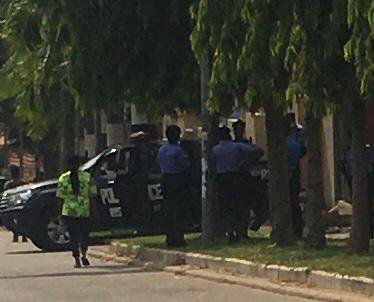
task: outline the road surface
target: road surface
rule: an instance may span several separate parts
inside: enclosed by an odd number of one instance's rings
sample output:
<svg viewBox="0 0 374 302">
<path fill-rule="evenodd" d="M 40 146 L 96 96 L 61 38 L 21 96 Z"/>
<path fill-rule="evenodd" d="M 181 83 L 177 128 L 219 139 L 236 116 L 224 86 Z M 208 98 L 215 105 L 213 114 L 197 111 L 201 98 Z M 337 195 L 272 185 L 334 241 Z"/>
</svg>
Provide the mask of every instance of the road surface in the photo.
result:
<svg viewBox="0 0 374 302">
<path fill-rule="evenodd" d="M 231 302 L 313 302 L 313 301 L 277 295 L 244 287 L 222 284 L 196 279 L 176 276 L 162 272 L 147 272 L 137 268 L 130 268 L 119 264 L 105 263 L 98 260 L 91 259 L 92 264 L 90 268 L 72 269 L 73 260 L 69 253 L 42 253 L 30 243 L 11 243 L 11 234 L 0 229 L 0 302 L 18 302 L 22 301 L 51 302 L 67 301 L 72 302 L 96 301 L 161 302 L 175 301 L 182 302 L 198 301 Z"/>
</svg>

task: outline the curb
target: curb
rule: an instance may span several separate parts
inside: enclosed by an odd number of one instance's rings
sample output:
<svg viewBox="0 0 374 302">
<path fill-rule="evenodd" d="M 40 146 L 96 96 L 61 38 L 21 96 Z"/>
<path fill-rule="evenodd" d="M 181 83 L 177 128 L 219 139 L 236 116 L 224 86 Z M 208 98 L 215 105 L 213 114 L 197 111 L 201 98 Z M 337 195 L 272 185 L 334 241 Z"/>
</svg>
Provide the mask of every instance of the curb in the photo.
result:
<svg viewBox="0 0 374 302">
<path fill-rule="evenodd" d="M 332 302 L 368 302 L 372 301 L 371 299 L 358 297 L 350 293 L 333 293 L 305 287 L 299 287 L 288 284 L 279 284 L 270 282 L 270 281 L 259 278 L 248 278 L 237 276 L 233 276 L 212 271 L 206 270 L 187 270 L 183 273 L 172 269 L 166 266 L 165 271 L 179 275 L 207 280 L 215 282 L 225 283 L 229 284 L 249 287 L 257 290 L 261 290 L 271 292 L 277 294 L 297 297 L 321 301 Z"/>
<path fill-rule="evenodd" d="M 374 297 L 374 280 L 369 278 L 344 276 L 337 274 L 320 271 L 314 271 L 306 267 L 290 267 L 275 265 L 267 265 L 255 263 L 250 261 L 231 258 L 214 257 L 212 256 L 194 253 L 189 253 L 136 246 L 130 246 L 126 244 L 114 242 L 109 247 L 109 256 L 101 251 L 96 252 L 98 257 L 108 261 L 107 257 L 112 257 L 116 263 L 119 259 L 127 259 L 123 263 L 133 263 L 128 259 L 132 259 L 136 264 L 145 263 L 145 267 L 150 267 L 164 270 L 171 273 L 215 281 L 247 286 L 257 289 L 265 290 L 288 295 L 311 299 L 318 299 L 330 302 L 358 302 L 358 297 L 349 298 L 349 294 L 361 295 L 363 298 Z M 316 290 L 324 290 L 333 291 L 336 293 L 329 293 L 319 294 Z M 269 282 L 264 286 L 264 280 Z M 255 278 L 253 280 L 245 277 Z M 365 299 L 362 301 L 373 301 Z"/>
<path fill-rule="evenodd" d="M 290 267 L 275 265 L 267 265 L 254 263 L 250 261 L 235 259 L 214 257 L 197 254 L 185 253 L 185 264 L 204 269 L 210 269 L 217 272 L 225 272 L 247 276 L 267 279 L 274 282 L 281 283 L 292 283 L 300 285 L 304 285 L 313 288 L 317 288 L 358 294 L 370 297 L 374 296 L 374 280 L 369 278 L 344 276 L 337 274 L 320 271 L 313 271 L 306 267 Z M 176 265 L 169 261 L 168 265 Z"/>
</svg>

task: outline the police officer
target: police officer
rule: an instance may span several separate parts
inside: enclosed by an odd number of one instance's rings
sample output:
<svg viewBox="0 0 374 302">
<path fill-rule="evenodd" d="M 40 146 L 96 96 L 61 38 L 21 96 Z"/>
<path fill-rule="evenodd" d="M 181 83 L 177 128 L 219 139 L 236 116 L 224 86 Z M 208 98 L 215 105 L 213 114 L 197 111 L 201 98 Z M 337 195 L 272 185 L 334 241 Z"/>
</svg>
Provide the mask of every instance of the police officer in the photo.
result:
<svg viewBox="0 0 374 302">
<path fill-rule="evenodd" d="M 212 156 L 215 166 L 216 178 L 218 190 L 218 195 L 223 222 L 225 223 L 225 229 L 228 235 L 228 239 L 229 243 L 235 243 L 240 241 L 242 235 L 242 216 L 246 206 L 243 200 L 241 189 L 241 178 L 239 170 L 244 158 L 249 162 L 253 162 L 258 156 L 261 151 L 259 148 L 242 143 L 235 143 L 232 139 L 229 128 L 224 126 L 219 128 L 219 144 L 214 147 Z"/>
<path fill-rule="evenodd" d="M 303 157 L 307 152 L 307 147 L 304 127 L 296 121 L 296 117 L 294 112 L 288 112 L 285 117 L 287 125 L 288 131 L 288 136 L 292 137 L 295 140 L 300 144 L 301 148 L 301 157 Z"/>
<path fill-rule="evenodd" d="M 158 154 L 158 157 L 162 172 L 162 188 L 164 196 L 164 200 L 166 220 L 165 232 L 166 234 L 166 243 L 168 247 L 178 247 L 186 245 L 183 230 L 184 213 L 183 212 L 188 192 L 186 172 L 190 165 L 190 160 L 180 145 L 180 141 L 181 129 L 177 126 L 173 125 L 168 127 L 166 130 L 166 135 L 168 142 L 161 147 Z"/>
<path fill-rule="evenodd" d="M 72 254 L 75 260 L 75 268 L 81 268 L 81 259 L 83 265 L 86 266 L 90 265 L 87 256 L 88 244 L 90 228 L 90 217 L 95 204 L 94 198 L 97 193 L 97 189 L 93 179 L 89 173 L 80 170 L 80 158 L 76 156 L 69 159 L 69 171 L 61 175 L 58 182 L 58 187 L 56 195 L 59 200 L 59 213 L 66 224 L 70 233 Z M 82 257 L 80 260 L 80 251 L 82 253 Z"/>
<path fill-rule="evenodd" d="M 11 179 L 7 181 L 4 185 L 4 190 L 7 190 L 12 189 L 25 184 L 26 183 L 21 180 L 20 170 L 18 166 L 14 165 L 10 165 L 9 167 L 9 171 L 11 175 Z M 13 232 L 13 242 L 15 243 L 19 241 L 19 236 L 15 231 L 11 231 Z M 23 236 L 22 237 L 22 242 L 27 242 L 27 238 Z"/>
<path fill-rule="evenodd" d="M 252 177 L 250 170 L 251 166 L 246 162 L 248 158 L 243 158 L 239 171 L 239 180 L 241 183 L 241 196 L 243 199 L 243 209 L 241 221 L 242 221 L 242 227 L 240 233 L 242 238 L 248 238 L 248 228 L 251 210 L 251 208 L 256 216 L 255 224 L 258 224 L 262 217 L 264 212 L 261 206 L 262 201 L 258 199 L 256 195 Z M 234 136 L 234 141 L 237 143 L 243 143 L 248 145 L 254 148 L 260 149 L 259 147 L 251 142 L 244 136 L 245 128 L 245 122 L 240 119 L 233 124 Z M 258 159 L 264 154 L 263 149 L 258 154 Z"/>
<path fill-rule="evenodd" d="M 303 149 L 302 145 L 295 134 L 294 126 L 287 128 L 287 138 L 288 160 L 289 179 L 290 195 L 291 208 L 293 220 L 293 229 L 295 234 L 297 238 L 301 239 L 303 235 L 304 221 L 303 223 L 302 211 L 300 205 L 299 197 L 300 189 L 300 169 L 299 162 L 303 155 Z"/>
</svg>

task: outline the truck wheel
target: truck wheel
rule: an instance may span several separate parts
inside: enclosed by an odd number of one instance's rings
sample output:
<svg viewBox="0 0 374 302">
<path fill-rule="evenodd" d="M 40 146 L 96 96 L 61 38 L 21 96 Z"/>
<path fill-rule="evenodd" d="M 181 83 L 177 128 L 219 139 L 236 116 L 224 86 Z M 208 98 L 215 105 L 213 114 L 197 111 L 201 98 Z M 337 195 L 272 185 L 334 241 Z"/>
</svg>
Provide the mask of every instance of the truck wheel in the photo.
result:
<svg viewBox="0 0 374 302">
<path fill-rule="evenodd" d="M 62 220 L 55 221 L 55 219 L 51 218 L 39 229 L 39 231 L 34 233 L 29 236 L 34 245 L 41 249 L 45 251 L 59 251 L 68 250 L 70 246 L 70 236 L 66 226 Z"/>
</svg>

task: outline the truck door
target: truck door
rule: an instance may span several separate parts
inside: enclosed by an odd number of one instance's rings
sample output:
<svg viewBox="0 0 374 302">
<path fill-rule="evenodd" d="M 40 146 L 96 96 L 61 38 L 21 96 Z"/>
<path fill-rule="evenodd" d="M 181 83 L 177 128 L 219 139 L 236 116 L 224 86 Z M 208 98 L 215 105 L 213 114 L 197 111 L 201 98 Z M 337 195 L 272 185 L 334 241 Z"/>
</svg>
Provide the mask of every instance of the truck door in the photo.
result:
<svg viewBox="0 0 374 302">
<path fill-rule="evenodd" d="M 119 160 L 120 150 L 115 149 L 103 157 L 94 168 L 93 175 L 98 191 L 97 206 L 100 218 L 100 224 L 104 229 L 108 229 L 121 226 L 121 223 L 124 215 L 120 200 L 115 193 L 114 184 L 121 166 Z"/>
</svg>

